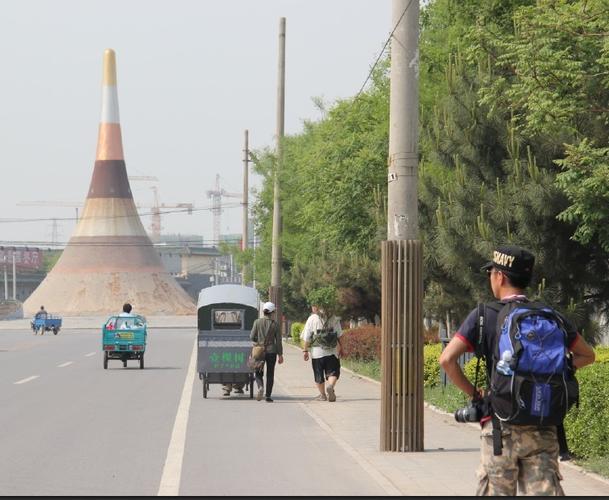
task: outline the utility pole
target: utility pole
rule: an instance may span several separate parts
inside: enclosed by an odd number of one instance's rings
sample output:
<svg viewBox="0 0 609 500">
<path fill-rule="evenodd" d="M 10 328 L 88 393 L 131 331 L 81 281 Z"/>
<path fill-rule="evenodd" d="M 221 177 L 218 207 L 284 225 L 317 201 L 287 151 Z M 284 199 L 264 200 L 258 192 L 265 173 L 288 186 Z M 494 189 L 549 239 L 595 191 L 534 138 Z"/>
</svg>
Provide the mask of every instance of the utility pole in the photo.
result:
<svg viewBox="0 0 609 500">
<path fill-rule="evenodd" d="M 245 133 L 244 155 L 243 164 L 244 162 L 243 180 L 243 215 L 242 238 L 242 251 L 245 251 L 248 247 L 248 170 L 249 157 L 248 138 L 248 131 L 246 128 Z M 242 270 L 242 285 L 246 285 L 246 280 L 247 266 L 243 263 Z"/>
<path fill-rule="evenodd" d="M 276 139 L 277 143 L 275 172 L 274 177 L 274 192 L 272 238 L 271 286 L 269 291 L 270 301 L 276 305 L 276 318 L 280 326 L 280 331 L 283 336 L 282 300 L 281 277 L 282 255 L 280 238 L 282 233 L 281 222 L 280 188 L 280 174 L 282 169 L 285 103 L 285 38 L 286 18 L 281 16 L 279 24 L 279 46 L 278 69 L 277 106 L 277 126 Z"/>
<path fill-rule="evenodd" d="M 390 118 L 388 172 L 388 241 L 382 242 L 382 349 L 381 426 L 380 451 L 423 452 L 423 326 L 422 303 L 423 290 L 422 273 L 422 245 L 418 238 L 417 178 L 418 172 L 418 79 L 419 61 L 418 40 L 419 0 L 392 0 L 392 23 L 394 27 L 391 50 Z"/>
<path fill-rule="evenodd" d="M 8 299 L 8 290 L 7 269 L 7 257 L 5 253 L 3 257 L 4 265 L 4 298 L 6 302 Z"/>
<path fill-rule="evenodd" d="M 15 251 L 13 250 L 12 256 L 12 260 L 13 280 L 13 300 L 16 300 L 16 268 Z"/>
</svg>

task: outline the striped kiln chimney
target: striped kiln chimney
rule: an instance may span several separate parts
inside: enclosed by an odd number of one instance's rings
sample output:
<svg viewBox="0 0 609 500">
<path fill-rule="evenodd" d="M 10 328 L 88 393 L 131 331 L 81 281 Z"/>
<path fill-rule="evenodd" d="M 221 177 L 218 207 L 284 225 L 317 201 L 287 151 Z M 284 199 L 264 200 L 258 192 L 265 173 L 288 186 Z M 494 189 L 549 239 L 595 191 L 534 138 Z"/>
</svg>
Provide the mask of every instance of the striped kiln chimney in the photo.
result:
<svg viewBox="0 0 609 500">
<path fill-rule="evenodd" d="M 82 215 L 62 255 L 52 270 L 24 304 L 25 315 L 35 313 L 43 303 L 50 312 L 69 316 L 90 315 L 109 315 L 120 311 L 123 303 L 128 302 L 133 305 L 135 313 L 147 315 L 162 314 L 195 314 L 195 304 L 178 283 L 164 268 L 142 224 L 136 209 L 129 184 L 123 152 L 117 93 L 115 52 L 107 48 L 104 53 L 102 99 L 102 112 L 94 170 Z"/>
</svg>

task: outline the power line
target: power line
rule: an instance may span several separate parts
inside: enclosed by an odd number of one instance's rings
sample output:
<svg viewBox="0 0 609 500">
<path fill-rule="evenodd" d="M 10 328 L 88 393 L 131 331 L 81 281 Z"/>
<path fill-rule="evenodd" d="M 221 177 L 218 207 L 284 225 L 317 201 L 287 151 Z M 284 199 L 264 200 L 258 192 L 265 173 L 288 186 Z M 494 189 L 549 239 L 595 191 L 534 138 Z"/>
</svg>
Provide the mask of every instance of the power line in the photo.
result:
<svg viewBox="0 0 609 500">
<path fill-rule="evenodd" d="M 87 217 L 65 217 L 61 218 L 57 217 L 47 218 L 0 218 L 0 223 L 13 223 L 36 222 L 63 221 L 97 220 L 108 220 L 134 217 L 133 213 L 132 215 L 95 216 Z M 202 207 L 200 208 L 181 208 L 173 210 L 166 210 L 153 213 L 153 212 L 138 213 L 137 215 L 141 217 L 146 216 L 150 216 L 159 214 L 163 215 L 181 213 L 186 213 L 206 211 L 210 211 L 216 209 L 215 207 Z M 221 206 L 222 209 L 227 208 L 236 208 L 241 207 L 244 205 L 238 201 L 234 203 L 228 203 Z"/>
<path fill-rule="evenodd" d="M 229 245 L 239 245 L 239 242 L 235 240 L 205 240 L 206 244 L 202 244 L 200 239 L 195 240 L 182 240 L 174 242 L 153 243 L 119 242 L 76 242 L 72 241 L 62 242 L 34 241 L 18 241 L 0 240 L 0 247 L 64 247 L 68 245 L 72 246 L 89 247 L 152 247 L 156 249 L 166 249 L 170 250 L 174 248 L 211 249 L 222 243 Z M 248 241 L 254 242 L 255 238 Z"/>
<path fill-rule="evenodd" d="M 369 73 L 359 91 L 354 98 L 357 99 L 362 92 L 365 86 L 371 77 L 377 65 L 385 51 L 395 31 L 412 3 L 413 0 L 410 0 L 407 5 L 387 39 L 383 47 L 373 65 Z"/>
</svg>

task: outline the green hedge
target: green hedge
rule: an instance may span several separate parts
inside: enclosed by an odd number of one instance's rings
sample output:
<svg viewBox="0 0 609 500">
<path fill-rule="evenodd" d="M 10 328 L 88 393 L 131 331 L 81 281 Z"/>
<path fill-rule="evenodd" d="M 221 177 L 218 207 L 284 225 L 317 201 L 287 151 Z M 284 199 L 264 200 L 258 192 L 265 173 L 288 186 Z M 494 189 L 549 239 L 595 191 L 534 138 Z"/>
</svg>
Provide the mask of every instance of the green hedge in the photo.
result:
<svg viewBox="0 0 609 500">
<path fill-rule="evenodd" d="M 572 407 L 565 421 L 565 428 L 570 449 L 577 456 L 582 458 L 609 457 L 609 349 L 605 348 L 600 352 L 596 348 L 598 361 L 591 365 L 577 371 L 576 375 L 579 382 L 580 392 L 580 400 L 579 407 Z"/>
<path fill-rule="evenodd" d="M 439 358 L 442 351 L 442 343 L 437 343 L 435 344 L 425 344 L 423 348 L 424 358 L 424 387 L 434 387 L 440 383 L 440 371 Z"/>
</svg>

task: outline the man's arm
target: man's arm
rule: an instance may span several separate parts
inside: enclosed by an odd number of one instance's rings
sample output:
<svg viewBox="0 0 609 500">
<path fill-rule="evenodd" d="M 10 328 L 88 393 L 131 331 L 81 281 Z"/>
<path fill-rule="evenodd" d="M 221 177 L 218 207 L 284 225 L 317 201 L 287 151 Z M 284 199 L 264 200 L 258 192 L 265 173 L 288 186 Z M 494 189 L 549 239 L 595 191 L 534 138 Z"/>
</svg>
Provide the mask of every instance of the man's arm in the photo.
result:
<svg viewBox="0 0 609 500">
<path fill-rule="evenodd" d="M 303 353 L 304 361 L 308 361 L 309 357 L 310 339 L 311 321 L 311 315 L 307 320 L 304 327 L 302 332 L 303 346 Z"/>
<path fill-rule="evenodd" d="M 575 341 L 570 350 L 573 354 L 573 365 L 577 368 L 581 368 L 587 365 L 594 363 L 595 359 L 595 353 L 592 347 L 586 342 L 582 336 L 578 333 Z"/>
<path fill-rule="evenodd" d="M 453 383 L 462 391 L 472 398 L 474 394 L 474 387 L 464 374 L 458 362 L 459 357 L 469 349 L 466 343 L 458 337 L 453 337 L 441 354 L 439 361 L 440 364 Z"/>
</svg>

